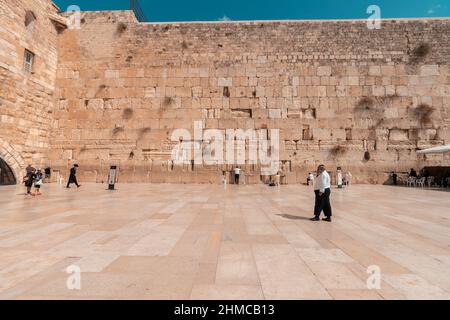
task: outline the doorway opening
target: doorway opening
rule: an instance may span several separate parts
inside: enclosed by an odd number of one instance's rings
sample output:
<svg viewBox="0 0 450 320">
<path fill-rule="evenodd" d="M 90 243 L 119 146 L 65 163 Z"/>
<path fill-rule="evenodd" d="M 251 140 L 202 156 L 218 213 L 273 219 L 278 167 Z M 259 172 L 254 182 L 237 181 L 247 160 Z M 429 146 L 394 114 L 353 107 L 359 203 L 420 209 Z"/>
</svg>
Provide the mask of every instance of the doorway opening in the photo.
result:
<svg viewBox="0 0 450 320">
<path fill-rule="evenodd" d="M 0 185 L 15 185 L 16 183 L 16 179 L 13 172 L 6 162 L 1 158 L 0 159 Z"/>
</svg>

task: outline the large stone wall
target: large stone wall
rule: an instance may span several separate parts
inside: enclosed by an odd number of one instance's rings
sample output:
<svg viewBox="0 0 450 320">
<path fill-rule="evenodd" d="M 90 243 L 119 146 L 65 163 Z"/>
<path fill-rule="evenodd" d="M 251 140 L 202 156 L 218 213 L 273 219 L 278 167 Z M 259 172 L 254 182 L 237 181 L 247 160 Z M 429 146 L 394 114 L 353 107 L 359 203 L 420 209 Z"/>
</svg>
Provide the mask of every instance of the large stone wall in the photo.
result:
<svg viewBox="0 0 450 320">
<path fill-rule="evenodd" d="M 60 59 L 57 82 L 59 102 L 55 111 L 57 121 L 50 158 L 54 167 L 67 169 L 69 164 L 77 161 L 84 170 L 83 180 L 105 180 L 108 164 L 120 165 L 122 181 L 216 182 L 221 171 L 232 166 L 173 167 L 168 161 L 174 143 L 169 140 L 174 129 L 182 128 L 193 129 L 194 121 L 203 119 L 205 128 L 280 129 L 281 159 L 291 171 L 287 178 L 292 182 L 304 182 L 306 173 L 323 162 L 332 170 L 339 166 L 351 171 L 357 180 L 363 182 L 384 182 L 388 171 L 403 170 L 425 164 L 432 165 L 450 161 L 442 156 L 433 156 L 426 161 L 415 153 L 416 148 L 450 143 L 450 70 L 450 24 L 448 20 L 428 20 L 384 21 L 381 30 L 368 30 L 364 21 L 182 23 L 166 24 L 138 23 L 129 12 L 91 12 L 83 14 L 81 30 L 67 32 L 60 37 Z M 249 165 L 243 171 L 252 175 L 249 182 L 259 182 L 259 168 Z"/>
<path fill-rule="evenodd" d="M 24 124 L 28 131 L 11 126 L 1 131 L 22 133 L 22 140 L 14 144 L 21 148 L 29 141 L 39 141 L 43 149 L 48 138 L 47 127 L 54 121 L 48 152 L 30 157 L 32 148 L 19 149 L 25 158 L 48 162 L 55 170 L 67 173 L 70 165 L 79 163 L 81 181 L 105 181 L 109 165 L 119 165 L 119 181 L 202 183 L 218 183 L 221 171 L 231 169 L 232 165 L 203 166 L 199 165 L 176 166 L 170 160 L 170 153 L 175 143 L 169 140 L 175 129 L 185 128 L 193 132 L 194 121 L 203 121 L 204 128 L 280 130 L 280 157 L 291 183 L 304 182 L 306 174 L 322 162 L 333 172 L 338 165 L 352 172 L 357 182 L 384 183 L 391 170 L 405 171 L 411 167 L 450 164 L 449 156 L 417 156 L 416 149 L 450 142 L 450 21 L 444 19 L 383 21 L 382 30 L 368 30 L 365 21 L 307 21 L 184 23 L 138 23 L 130 11 L 82 13 L 80 30 L 67 30 L 58 36 L 58 57 L 54 112 L 33 108 L 47 121 Z M 49 84 L 57 61 L 54 47 L 55 31 L 49 28 L 47 76 L 45 83 Z M 260 166 L 246 165 L 244 169 L 249 183 L 260 182 Z M 38 124 L 37 139 L 28 137 L 34 124 Z M 10 101 L 11 110 L 18 107 Z M 21 94 L 11 94 L 13 100 Z"/>
<path fill-rule="evenodd" d="M 49 142 L 50 133 L 53 122 L 53 97 L 57 65 L 57 25 L 52 21 L 58 10 L 50 0 L 1 0 L 0 11 L 0 157 L 6 161 L 13 171 L 18 182 L 27 163 L 31 163 L 37 166 L 45 165 Z M 32 74 L 23 70 L 24 54 L 26 48 L 35 54 L 35 62 Z M 25 22 L 27 11 L 32 12 L 37 20 L 26 28 Z"/>
</svg>

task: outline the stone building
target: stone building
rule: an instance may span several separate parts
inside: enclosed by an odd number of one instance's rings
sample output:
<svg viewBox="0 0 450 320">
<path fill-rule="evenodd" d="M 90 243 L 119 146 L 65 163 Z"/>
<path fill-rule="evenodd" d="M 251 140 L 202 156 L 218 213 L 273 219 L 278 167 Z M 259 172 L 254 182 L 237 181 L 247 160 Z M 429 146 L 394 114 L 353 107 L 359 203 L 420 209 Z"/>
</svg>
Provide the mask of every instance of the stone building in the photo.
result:
<svg viewBox="0 0 450 320">
<path fill-rule="evenodd" d="M 74 16 L 70 14 L 57 15 L 58 8 L 48 0 L 0 0 L 0 157 L 5 171 L 10 170 L 16 181 L 20 180 L 26 165 L 51 166 L 56 174 L 66 175 L 71 164 L 80 164 L 80 181 L 105 181 L 109 165 L 119 165 L 119 181 L 129 182 L 218 183 L 222 172 L 230 170 L 234 165 L 177 165 L 171 159 L 171 151 L 178 142 L 171 141 L 172 131 L 183 128 L 193 132 L 195 121 L 201 121 L 205 129 L 246 129 L 264 130 L 279 129 L 280 161 L 290 183 L 303 183 L 307 173 L 323 162 L 333 172 L 338 165 L 350 171 L 358 183 L 384 183 L 391 170 L 404 171 L 429 165 L 450 165 L 450 157 L 442 155 L 418 155 L 415 149 L 450 143 L 450 19 L 383 20 L 381 29 L 369 30 L 365 21 L 282 21 L 155 23 L 139 23 L 131 11 L 82 12 L 78 18 L 79 28 L 73 25 Z M 242 164 L 248 183 L 258 183 L 262 180 L 259 164 Z M 204 146 L 209 141 L 196 141 Z"/>
</svg>

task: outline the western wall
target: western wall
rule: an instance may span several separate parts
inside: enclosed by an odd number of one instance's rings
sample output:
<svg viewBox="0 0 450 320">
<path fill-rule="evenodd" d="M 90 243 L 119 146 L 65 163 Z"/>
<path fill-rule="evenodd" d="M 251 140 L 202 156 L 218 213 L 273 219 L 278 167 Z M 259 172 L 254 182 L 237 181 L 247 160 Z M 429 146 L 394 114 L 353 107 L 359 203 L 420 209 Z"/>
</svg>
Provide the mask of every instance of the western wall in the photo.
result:
<svg viewBox="0 0 450 320">
<path fill-rule="evenodd" d="M 385 183 L 390 171 L 407 171 L 410 167 L 450 165 L 449 155 L 417 155 L 416 149 L 450 143 L 450 21 L 446 19 L 383 20 L 381 29 L 369 30 L 366 21 L 277 21 L 158 23 L 138 23 L 132 11 L 82 12 L 80 18 L 80 28 L 62 30 L 62 21 L 69 15 L 56 16 L 57 9 L 45 0 L 6 1 L 2 0 L 2 14 L 9 18 L 0 20 L 0 75 L 2 83 L 0 94 L 0 155 L 19 177 L 28 162 L 36 166 L 48 166 L 65 177 L 72 163 L 80 164 L 79 180 L 86 182 L 106 181 L 109 165 L 118 165 L 120 182 L 219 183 L 222 172 L 233 169 L 233 164 L 191 164 L 178 165 L 171 160 L 171 151 L 178 142 L 171 140 L 173 131 L 180 128 L 194 132 L 194 123 L 200 121 L 205 129 L 279 130 L 279 159 L 288 183 L 304 183 L 307 174 L 323 162 L 332 173 L 339 166 L 352 173 L 356 183 Z M 263 182 L 259 164 L 242 164 L 247 183 Z M 32 50 L 37 55 L 34 73 L 28 76 L 22 69 L 24 49 Z M 37 18 L 32 33 L 24 26 L 26 10 L 33 10 Z M 196 141 L 204 146 L 209 141 Z"/>
</svg>

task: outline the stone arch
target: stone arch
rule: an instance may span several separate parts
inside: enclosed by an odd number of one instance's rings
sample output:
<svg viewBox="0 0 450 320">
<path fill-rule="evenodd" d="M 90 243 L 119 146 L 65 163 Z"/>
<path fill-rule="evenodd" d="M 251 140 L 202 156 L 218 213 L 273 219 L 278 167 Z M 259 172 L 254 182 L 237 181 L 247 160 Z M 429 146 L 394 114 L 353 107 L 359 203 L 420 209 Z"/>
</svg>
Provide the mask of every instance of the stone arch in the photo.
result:
<svg viewBox="0 0 450 320">
<path fill-rule="evenodd" d="M 0 138 L 0 157 L 9 167 L 12 170 L 17 184 L 21 182 L 24 175 L 25 166 L 24 161 L 20 153 L 15 150 L 8 142 Z"/>
</svg>

